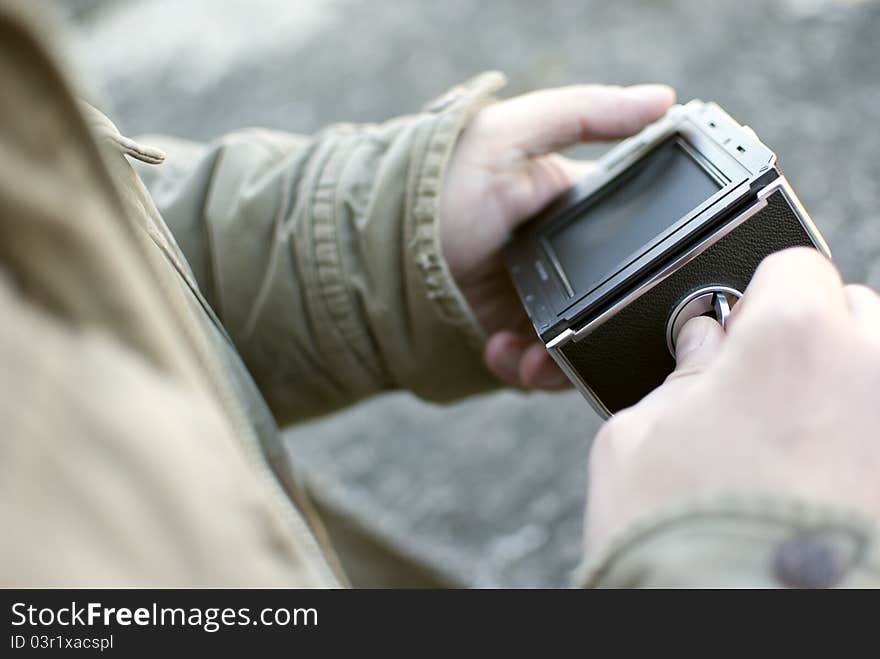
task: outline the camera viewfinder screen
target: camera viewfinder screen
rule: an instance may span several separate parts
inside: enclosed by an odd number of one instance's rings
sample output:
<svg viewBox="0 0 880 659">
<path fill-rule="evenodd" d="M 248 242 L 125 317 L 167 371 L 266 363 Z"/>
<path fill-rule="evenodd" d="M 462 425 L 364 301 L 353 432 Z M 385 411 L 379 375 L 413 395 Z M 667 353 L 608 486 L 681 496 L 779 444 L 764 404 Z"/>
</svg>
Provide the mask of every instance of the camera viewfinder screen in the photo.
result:
<svg viewBox="0 0 880 659">
<path fill-rule="evenodd" d="M 628 263 L 627 258 L 633 256 L 644 246 L 715 193 L 721 186 L 684 149 L 674 137 L 653 150 L 607 185 L 568 221 L 550 232 L 548 242 L 576 295 L 589 293 Z"/>
</svg>

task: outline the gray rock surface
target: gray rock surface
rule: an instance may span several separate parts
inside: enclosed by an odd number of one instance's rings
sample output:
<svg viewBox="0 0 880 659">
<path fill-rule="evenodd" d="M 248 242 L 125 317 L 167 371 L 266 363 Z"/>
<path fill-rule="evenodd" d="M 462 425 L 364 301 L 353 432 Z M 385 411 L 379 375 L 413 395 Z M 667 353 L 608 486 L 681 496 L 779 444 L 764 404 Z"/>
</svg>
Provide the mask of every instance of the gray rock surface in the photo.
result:
<svg viewBox="0 0 880 659">
<path fill-rule="evenodd" d="M 691 0 L 593 0 L 400 2 L 396 0 L 302 0 L 295 2 L 260 0 L 58 1 L 69 27 L 69 59 L 125 133 L 164 132 L 202 140 L 244 125 L 261 125 L 308 133 L 331 121 L 376 121 L 415 109 L 447 87 L 480 70 L 499 67 L 511 77 L 506 93 L 582 81 L 629 83 L 658 80 L 673 83 L 681 96 L 716 100 L 778 152 L 782 166 L 830 243 L 846 279 L 880 285 L 880 54 L 880 4 L 850 0 L 726 0 L 708 3 Z M 286 433 L 293 459 L 303 467 L 327 504 L 358 517 L 366 528 L 467 585 L 552 586 L 564 584 L 577 559 L 588 446 L 600 422 L 578 396 L 503 392 L 444 407 L 427 405 L 406 394 L 387 395 Z M 597 153 L 596 147 L 577 150 L 582 156 Z"/>
</svg>

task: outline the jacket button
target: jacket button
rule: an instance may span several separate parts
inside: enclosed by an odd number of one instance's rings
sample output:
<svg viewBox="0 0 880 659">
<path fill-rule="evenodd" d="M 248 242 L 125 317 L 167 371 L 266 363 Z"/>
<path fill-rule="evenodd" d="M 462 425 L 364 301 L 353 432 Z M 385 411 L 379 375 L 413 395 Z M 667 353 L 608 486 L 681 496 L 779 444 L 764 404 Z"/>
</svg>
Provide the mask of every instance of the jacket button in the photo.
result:
<svg viewBox="0 0 880 659">
<path fill-rule="evenodd" d="M 842 579 L 844 572 L 844 561 L 834 540 L 822 533 L 798 535 L 784 542 L 777 550 L 775 565 L 776 576 L 783 585 L 793 588 L 817 589 L 834 587 Z"/>
</svg>

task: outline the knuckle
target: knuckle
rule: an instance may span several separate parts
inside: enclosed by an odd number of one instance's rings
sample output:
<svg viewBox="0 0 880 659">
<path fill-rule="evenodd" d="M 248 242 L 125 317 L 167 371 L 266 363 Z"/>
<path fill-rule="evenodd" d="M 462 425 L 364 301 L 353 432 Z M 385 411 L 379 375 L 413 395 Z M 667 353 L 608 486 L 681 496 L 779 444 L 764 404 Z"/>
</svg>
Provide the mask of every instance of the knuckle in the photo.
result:
<svg viewBox="0 0 880 659">
<path fill-rule="evenodd" d="M 810 268 L 833 269 L 833 267 L 826 257 L 812 247 L 791 247 L 771 254 L 764 258 L 758 269 L 759 274 L 769 271 Z"/>
<path fill-rule="evenodd" d="M 795 337 L 822 328 L 829 323 L 836 309 L 829 296 L 836 285 L 842 285 L 838 271 L 825 256 L 813 248 L 797 247 L 774 253 L 766 257 L 759 266 L 753 278 L 755 283 L 749 303 L 753 310 L 748 313 L 754 323 L 771 332 L 776 330 Z"/>
<path fill-rule="evenodd" d="M 803 299 L 780 305 L 767 320 L 791 333 L 798 333 L 812 331 L 825 324 L 828 313 L 827 306 L 818 301 L 807 299 Z"/>
<path fill-rule="evenodd" d="M 632 415 L 630 409 L 626 409 L 616 413 L 609 419 L 605 423 L 597 434 L 594 441 L 593 452 L 598 451 L 603 454 L 607 453 L 615 443 L 628 435 L 631 424 L 630 420 Z"/>
<path fill-rule="evenodd" d="M 848 294 L 866 299 L 876 300 L 880 301 L 880 295 L 873 289 L 863 284 L 849 284 L 844 287 L 844 289 Z"/>
</svg>

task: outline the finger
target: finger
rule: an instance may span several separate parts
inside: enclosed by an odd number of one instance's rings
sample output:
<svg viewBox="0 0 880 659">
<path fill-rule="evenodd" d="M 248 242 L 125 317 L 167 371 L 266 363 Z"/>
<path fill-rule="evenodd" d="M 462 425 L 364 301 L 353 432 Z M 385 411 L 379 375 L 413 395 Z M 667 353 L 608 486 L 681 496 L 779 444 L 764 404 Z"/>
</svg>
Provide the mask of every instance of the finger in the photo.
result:
<svg viewBox="0 0 880 659">
<path fill-rule="evenodd" d="M 846 285 L 844 289 L 844 294 L 851 313 L 859 325 L 880 337 L 880 296 L 873 290 L 866 286 L 860 285 Z"/>
<path fill-rule="evenodd" d="M 543 344 L 539 342 L 533 342 L 525 351 L 520 361 L 519 368 L 519 379 L 523 386 L 534 389 L 557 390 L 570 387 L 570 382 L 550 355 Z"/>
<path fill-rule="evenodd" d="M 506 330 L 494 333 L 488 338 L 484 350 L 484 360 L 487 367 L 493 374 L 504 382 L 512 386 L 521 386 L 519 375 L 520 362 L 531 342 L 528 337 Z"/>
<path fill-rule="evenodd" d="M 720 324 L 710 317 L 698 316 L 688 321 L 681 330 L 676 341 L 676 369 L 670 378 L 674 379 L 692 375 L 703 372 L 719 352 L 725 338 L 725 334 Z"/>
<path fill-rule="evenodd" d="M 560 150 L 582 142 L 616 139 L 632 135 L 646 125 L 662 116 L 675 100 L 675 92 L 667 85 L 639 85 L 627 88 L 598 85 L 578 85 L 540 91 L 524 95 L 487 107 L 486 111 L 496 116 L 497 124 L 504 133 L 502 137 L 518 147 L 527 155 L 540 155 Z"/>
<path fill-rule="evenodd" d="M 830 313 L 838 313 L 847 310 L 841 276 L 829 259 L 813 248 L 800 247 L 787 249 L 773 254 L 764 259 L 756 271 L 741 300 L 733 307 L 728 322 L 728 332 L 746 317 L 756 317 L 772 319 L 797 318 L 814 318 Z"/>
<path fill-rule="evenodd" d="M 526 172 L 530 185 L 523 188 L 522 193 L 513 197 L 514 201 L 511 207 L 517 209 L 507 213 L 511 228 L 529 218 L 554 198 L 595 168 L 595 164 L 588 161 L 581 161 L 565 157 L 555 152 L 526 161 Z"/>
<path fill-rule="evenodd" d="M 559 155 L 556 155 L 558 165 L 565 176 L 569 185 L 573 184 L 584 177 L 591 172 L 595 170 L 595 162 L 591 161 L 574 159 Z"/>
</svg>

